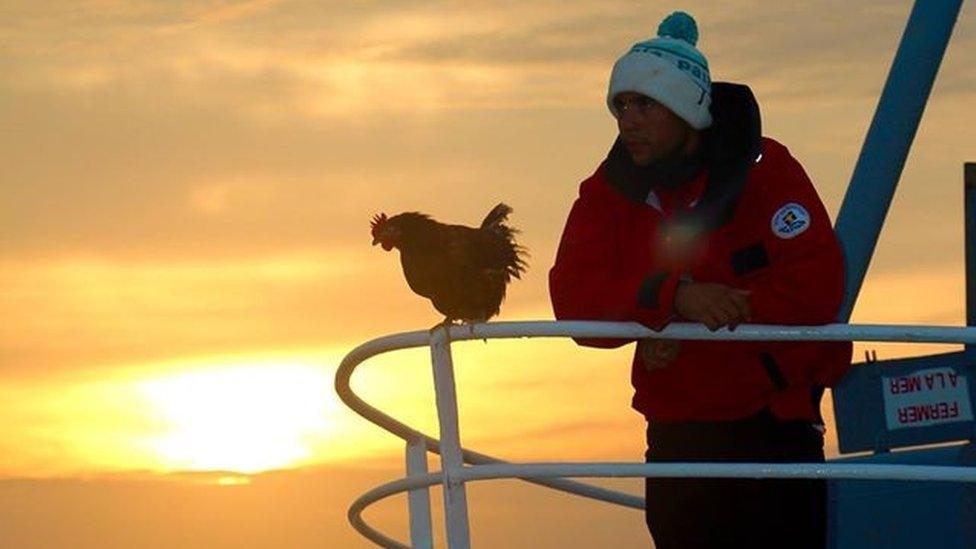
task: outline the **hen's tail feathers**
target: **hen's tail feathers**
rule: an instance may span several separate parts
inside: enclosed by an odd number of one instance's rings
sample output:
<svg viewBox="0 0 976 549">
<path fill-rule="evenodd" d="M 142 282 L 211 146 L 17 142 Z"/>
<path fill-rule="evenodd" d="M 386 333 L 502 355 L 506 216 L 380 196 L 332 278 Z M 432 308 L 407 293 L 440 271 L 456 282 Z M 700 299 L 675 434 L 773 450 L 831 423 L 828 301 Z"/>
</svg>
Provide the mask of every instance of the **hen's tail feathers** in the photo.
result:
<svg viewBox="0 0 976 549">
<path fill-rule="evenodd" d="M 496 230 L 499 228 L 505 228 L 503 223 L 512 212 L 512 208 L 503 203 L 499 203 L 486 216 L 481 225 L 481 229 Z"/>
<path fill-rule="evenodd" d="M 498 203 L 487 215 L 481 225 L 481 229 L 489 231 L 501 237 L 505 241 L 504 262 L 505 270 L 509 276 L 519 279 L 521 274 L 527 269 L 526 257 L 528 257 L 528 250 L 516 243 L 515 236 L 519 231 L 505 223 L 508 217 L 513 211 L 511 207 L 503 203 Z"/>
</svg>

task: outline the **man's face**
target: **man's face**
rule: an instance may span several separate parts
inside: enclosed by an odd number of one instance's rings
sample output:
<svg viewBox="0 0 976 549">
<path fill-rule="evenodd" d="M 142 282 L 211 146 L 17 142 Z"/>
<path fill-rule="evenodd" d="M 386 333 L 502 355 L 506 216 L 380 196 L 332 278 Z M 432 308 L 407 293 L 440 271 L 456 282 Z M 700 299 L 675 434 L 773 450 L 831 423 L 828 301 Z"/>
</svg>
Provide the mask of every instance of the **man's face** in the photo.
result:
<svg viewBox="0 0 976 549">
<path fill-rule="evenodd" d="M 683 150 L 693 129 L 683 120 L 666 107 L 646 96 L 633 92 L 622 92 L 615 97 L 613 103 L 618 115 L 617 122 L 622 142 L 630 154 L 635 164 L 639 166 L 646 166 L 660 159 L 670 157 Z"/>
</svg>

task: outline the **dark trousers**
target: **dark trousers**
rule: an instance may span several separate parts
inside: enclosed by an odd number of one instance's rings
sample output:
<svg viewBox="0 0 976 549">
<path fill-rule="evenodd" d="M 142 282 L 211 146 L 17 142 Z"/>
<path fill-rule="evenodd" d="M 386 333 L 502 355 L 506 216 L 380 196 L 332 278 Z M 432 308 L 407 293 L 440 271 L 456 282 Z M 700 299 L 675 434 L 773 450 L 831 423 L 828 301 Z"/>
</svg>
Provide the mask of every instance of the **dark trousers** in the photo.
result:
<svg viewBox="0 0 976 549">
<path fill-rule="evenodd" d="M 648 478 L 646 482 L 646 521 L 657 549 L 730 548 L 796 548 L 823 549 L 826 544 L 826 483 L 822 480 L 711 479 L 707 478 L 680 479 Z M 726 462 L 824 462 L 823 435 L 808 421 L 779 421 L 767 410 L 741 420 L 722 422 L 653 423 L 648 426 L 647 462 L 697 461 Z"/>
</svg>

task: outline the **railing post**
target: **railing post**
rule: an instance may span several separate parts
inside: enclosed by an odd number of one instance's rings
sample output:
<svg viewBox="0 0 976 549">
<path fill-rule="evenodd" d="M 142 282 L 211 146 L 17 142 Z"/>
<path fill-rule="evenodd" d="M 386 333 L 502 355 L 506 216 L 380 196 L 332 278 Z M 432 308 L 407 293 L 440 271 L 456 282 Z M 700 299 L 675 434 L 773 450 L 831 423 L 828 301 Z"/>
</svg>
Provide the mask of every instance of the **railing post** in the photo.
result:
<svg viewBox="0 0 976 549">
<path fill-rule="evenodd" d="M 449 324 L 445 324 L 431 331 L 430 343 L 440 435 L 440 451 L 443 479 L 445 518 L 447 534 L 447 542 L 450 549 L 469 549 L 470 543 L 468 513 L 464 481 L 456 476 L 463 468 L 462 448 L 460 443 L 457 398 L 450 344 Z"/>
<path fill-rule="evenodd" d="M 415 549 L 431 549 L 433 544 L 432 537 L 431 512 L 429 492 L 428 488 L 419 488 L 410 491 L 408 495 L 408 509 L 410 524 L 411 545 Z M 418 434 L 407 441 L 406 446 L 406 460 L 407 478 L 428 474 L 427 449 L 423 437 Z"/>
</svg>

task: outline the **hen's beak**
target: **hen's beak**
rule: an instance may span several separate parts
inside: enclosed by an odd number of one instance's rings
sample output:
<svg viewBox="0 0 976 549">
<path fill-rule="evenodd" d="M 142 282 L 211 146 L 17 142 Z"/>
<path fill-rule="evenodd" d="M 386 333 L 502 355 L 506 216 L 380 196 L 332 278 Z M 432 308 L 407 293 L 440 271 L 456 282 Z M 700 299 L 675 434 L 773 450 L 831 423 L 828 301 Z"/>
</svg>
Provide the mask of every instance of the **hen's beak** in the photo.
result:
<svg viewBox="0 0 976 549">
<path fill-rule="evenodd" d="M 378 237 L 374 237 L 372 241 L 372 245 L 374 246 L 378 244 L 379 242 L 379 241 Z"/>
</svg>

